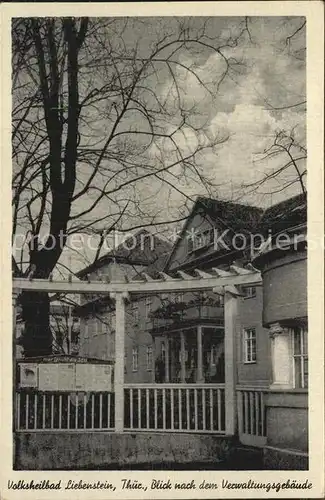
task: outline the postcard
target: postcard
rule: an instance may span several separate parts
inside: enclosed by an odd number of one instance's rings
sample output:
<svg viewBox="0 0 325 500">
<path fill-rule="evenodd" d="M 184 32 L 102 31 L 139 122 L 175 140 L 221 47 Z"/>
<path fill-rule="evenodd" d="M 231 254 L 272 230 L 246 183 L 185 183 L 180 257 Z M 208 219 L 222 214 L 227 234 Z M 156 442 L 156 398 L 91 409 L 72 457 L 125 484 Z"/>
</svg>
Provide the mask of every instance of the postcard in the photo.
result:
<svg viewBox="0 0 325 500">
<path fill-rule="evenodd" d="M 324 497 L 324 12 L 322 2 L 215 2 L 3 3 L 1 7 L 2 41 L 2 133 L 1 356 L 1 440 L 2 444 L 1 499 L 69 499 L 248 498 L 317 498 Z"/>
</svg>

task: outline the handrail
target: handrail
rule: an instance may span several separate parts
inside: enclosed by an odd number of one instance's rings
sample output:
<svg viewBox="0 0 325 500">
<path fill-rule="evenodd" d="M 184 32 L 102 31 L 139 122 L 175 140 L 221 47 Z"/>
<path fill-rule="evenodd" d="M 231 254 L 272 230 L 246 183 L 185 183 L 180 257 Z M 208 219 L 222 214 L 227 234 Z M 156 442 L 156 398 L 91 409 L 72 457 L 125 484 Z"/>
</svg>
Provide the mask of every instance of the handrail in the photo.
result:
<svg viewBox="0 0 325 500">
<path fill-rule="evenodd" d="M 125 389 L 184 389 L 224 389 L 225 385 L 224 383 L 219 384 L 211 383 L 128 383 L 123 385 Z"/>
<path fill-rule="evenodd" d="M 236 387 L 236 391 L 261 391 L 266 392 L 270 391 L 270 387 L 268 386 L 249 386 L 237 385 Z"/>
</svg>

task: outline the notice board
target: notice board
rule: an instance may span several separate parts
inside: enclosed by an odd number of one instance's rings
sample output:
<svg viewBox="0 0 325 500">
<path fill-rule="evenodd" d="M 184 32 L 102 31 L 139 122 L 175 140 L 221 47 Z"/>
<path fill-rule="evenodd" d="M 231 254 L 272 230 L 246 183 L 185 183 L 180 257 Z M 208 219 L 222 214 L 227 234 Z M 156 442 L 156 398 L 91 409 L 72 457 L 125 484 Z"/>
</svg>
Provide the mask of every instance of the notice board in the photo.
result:
<svg viewBox="0 0 325 500">
<path fill-rule="evenodd" d="M 38 372 L 38 377 L 34 377 L 33 381 L 30 373 L 31 369 L 27 369 L 29 380 L 22 379 L 24 384 L 20 384 L 21 387 L 35 387 L 42 391 L 67 391 L 71 392 L 82 391 L 89 392 L 112 391 L 112 365 L 105 364 L 77 363 L 41 363 L 35 368 Z M 25 372 L 27 373 L 24 365 Z"/>
</svg>

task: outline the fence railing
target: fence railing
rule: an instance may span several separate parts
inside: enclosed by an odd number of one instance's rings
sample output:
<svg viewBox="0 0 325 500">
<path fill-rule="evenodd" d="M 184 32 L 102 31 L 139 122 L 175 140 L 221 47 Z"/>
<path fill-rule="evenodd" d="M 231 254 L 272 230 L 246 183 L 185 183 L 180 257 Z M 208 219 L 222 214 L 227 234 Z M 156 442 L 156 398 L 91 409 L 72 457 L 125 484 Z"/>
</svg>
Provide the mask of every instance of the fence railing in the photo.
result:
<svg viewBox="0 0 325 500">
<path fill-rule="evenodd" d="M 125 413 L 124 418 L 126 430 L 188 432 L 209 432 L 225 434 L 225 409 L 224 384 L 126 384 L 124 388 L 125 400 Z"/>
<path fill-rule="evenodd" d="M 16 431 L 57 430 L 67 430 L 71 431 L 92 430 L 114 430 L 114 394 L 108 392 L 104 392 L 73 394 L 62 392 L 42 392 L 21 390 L 16 393 L 16 408 L 15 412 L 16 420 Z"/>
<path fill-rule="evenodd" d="M 124 384 L 124 431 L 153 431 L 203 433 L 214 433 L 225 434 L 225 395 L 224 384 Z M 103 392 L 71 394 L 64 392 L 42 392 L 22 389 L 16 392 L 15 418 L 17 431 L 55 431 L 59 430 L 80 431 L 114 431 L 114 393 Z"/>
<path fill-rule="evenodd" d="M 259 446 L 263 446 L 266 441 L 266 416 L 265 395 L 267 392 L 267 388 L 237 387 L 238 420 L 239 439 L 243 444 Z"/>
</svg>

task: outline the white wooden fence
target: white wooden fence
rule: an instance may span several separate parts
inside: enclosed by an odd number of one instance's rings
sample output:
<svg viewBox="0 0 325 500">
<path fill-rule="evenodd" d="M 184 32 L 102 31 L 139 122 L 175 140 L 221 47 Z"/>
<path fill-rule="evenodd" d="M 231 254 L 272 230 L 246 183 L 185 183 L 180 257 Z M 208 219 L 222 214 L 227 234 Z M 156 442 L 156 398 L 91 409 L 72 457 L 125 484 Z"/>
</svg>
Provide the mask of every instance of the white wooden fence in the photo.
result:
<svg viewBox="0 0 325 500">
<path fill-rule="evenodd" d="M 244 387 L 237 387 L 237 398 L 238 420 L 238 429 L 240 442 L 245 445 L 256 446 L 264 446 L 266 443 L 266 411 L 264 398 L 268 388 Z"/>
<path fill-rule="evenodd" d="M 224 435 L 226 431 L 225 414 L 225 384 L 124 384 L 124 431 L 145 432 L 210 433 Z M 16 392 L 15 430 L 19 432 L 48 431 L 114 431 L 115 398 L 114 393 L 106 392 L 71 394 L 64 392 L 39 392 L 22 389 Z M 237 407 L 239 440 L 243 445 L 264 446 L 266 442 L 265 400 L 266 388 L 246 387 L 237 387 Z"/>
<path fill-rule="evenodd" d="M 126 384 L 125 389 L 125 430 L 149 431 L 205 433 L 225 433 L 225 397 L 224 384 Z"/>
<path fill-rule="evenodd" d="M 16 393 L 16 431 L 44 431 L 48 430 L 52 431 L 59 430 L 79 431 L 96 430 L 114 430 L 114 394 L 107 392 L 72 394 L 61 392 L 41 392 L 21 390 Z"/>
<path fill-rule="evenodd" d="M 126 384 L 124 388 L 124 431 L 131 431 L 213 433 L 225 434 L 225 395 L 224 384 Z M 87 393 L 74 395 L 62 392 L 42 392 L 22 390 L 16 392 L 16 431 L 90 431 L 113 431 L 115 427 L 114 422 L 114 394 L 109 392 Z"/>
</svg>

